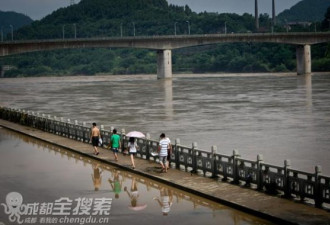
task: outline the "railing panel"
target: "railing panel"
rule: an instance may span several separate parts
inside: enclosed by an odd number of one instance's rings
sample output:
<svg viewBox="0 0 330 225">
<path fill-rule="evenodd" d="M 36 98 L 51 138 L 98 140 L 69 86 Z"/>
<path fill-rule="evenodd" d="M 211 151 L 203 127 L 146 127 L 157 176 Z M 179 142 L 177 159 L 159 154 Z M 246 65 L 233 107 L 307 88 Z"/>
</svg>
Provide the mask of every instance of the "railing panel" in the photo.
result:
<svg viewBox="0 0 330 225">
<path fill-rule="evenodd" d="M 223 176 L 224 180 L 225 180 L 228 178 L 234 178 L 234 170 L 233 157 L 219 154 L 215 154 L 216 172 L 219 175 Z"/>
<path fill-rule="evenodd" d="M 321 194 L 321 198 L 322 202 L 329 203 L 330 205 L 330 177 L 320 176 L 319 179 L 320 184 L 319 185 L 319 189 Z"/>
<path fill-rule="evenodd" d="M 239 180 L 246 181 L 244 182 L 258 184 L 258 179 L 257 181 L 259 171 L 258 168 L 258 163 L 255 161 L 248 160 L 240 158 L 237 159 L 238 176 Z"/>
<path fill-rule="evenodd" d="M 282 167 L 262 163 L 261 165 L 262 175 L 262 182 L 266 187 L 267 189 L 268 187 L 273 188 L 275 184 L 276 186 L 276 187 L 278 190 L 285 191 L 284 186 L 286 177 L 285 179 L 285 177 L 284 168 Z"/>
<path fill-rule="evenodd" d="M 196 169 L 202 170 L 204 175 L 208 172 L 213 173 L 214 166 L 214 162 L 213 153 L 201 150 L 195 149 L 194 148 L 194 152 L 196 156 Z"/>
<path fill-rule="evenodd" d="M 289 184 L 291 191 L 291 193 L 300 196 L 300 198 L 304 199 L 306 197 L 313 199 L 314 198 L 315 190 L 315 174 L 308 173 L 290 169 L 288 169 L 288 176 Z"/>
<path fill-rule="evenodd" d="M 185 146 L 177 145 L 176 148 L 177 153 L 178 157 L 178 161 L 177 161 L 179 166 L 184 166 L 186 170 L 190 167 L 193 168 L 193 150 L 190 148 Z"/>
</svg>

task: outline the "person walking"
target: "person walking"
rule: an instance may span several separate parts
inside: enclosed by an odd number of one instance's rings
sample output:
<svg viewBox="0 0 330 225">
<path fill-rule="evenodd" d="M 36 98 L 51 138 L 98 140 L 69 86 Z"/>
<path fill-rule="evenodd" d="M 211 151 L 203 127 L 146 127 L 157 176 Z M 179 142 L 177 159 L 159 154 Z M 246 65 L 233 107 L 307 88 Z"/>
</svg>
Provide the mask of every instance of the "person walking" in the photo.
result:
<svg viewBox="0 0 330 225">
<path fill-rule="evenodd" d="M 112 150 L 114 154 L 116 162 L 117 160 L 118 162 L 118 153 L 119 149 L 121 146 L 120 137 L 117 133 L 117 130 L 115 129 L 113 129 L 113 134 L 111 136 L 110 140 L 110 144 L 109 146 Z"/>
<path fill-rule="evenodd" d="M 168 144 L 168 150 L 167 161 L 167 165 L 166 163 L 167 171 L 170 167 L 170 163 L 172 151 L 172 145 L 170 140 L 167 136 L 166 139 L 167 139 L 169 143 Z"/>
<path fill-rule="evenodd" d="M 158 146 L 159 160 L 162 167 L 162 172 L 167 172 L 167 161 L 168 151 L 169 143 L 169 139 L 166 138 L 164 133 L 163 132 L 160 136 L 160 141 Z"/>
<path fill-rule="evenodd" d="M 137 149 L 138 147 L 135 141 L 135 138 L 134 137 L 130 137 L 129 140 L 128 144 L 128 148 L 131 160 L 133 170 L 134 168 L 135 170 L 135 166 L 134 157 L 137 152 Z"/>
<path fill-rule="evenodd" d="M 101 136 L 99 128 L 97 127 L 95 122 L 92 124 L 93 126 L 91 131 L 90 142 L 92 142 L 93 147 L 94 151 L 94 154 L 97 155 L 99 154 L 99 152 L 97 148 L 99 143 L 99 138 L 101 138 Z"/>
</svg>

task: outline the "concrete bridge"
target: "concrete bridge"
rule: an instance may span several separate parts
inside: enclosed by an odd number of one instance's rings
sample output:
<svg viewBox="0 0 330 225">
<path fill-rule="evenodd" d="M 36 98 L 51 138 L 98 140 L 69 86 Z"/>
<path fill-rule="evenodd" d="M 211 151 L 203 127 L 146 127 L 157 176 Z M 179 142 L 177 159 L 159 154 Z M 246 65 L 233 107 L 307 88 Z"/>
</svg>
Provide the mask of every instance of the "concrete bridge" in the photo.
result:
<svg viewBox="0 0 330 225">
<path fill-rule="evenodd" d="M 160 36 L 123 37 L 117 38 L 94 38 L 72 39 L 33 40 L 27 41 L 22 41 L 0 42 L 0 56 L 4 56 L 23 53 L 25 52 L 42 51 L 58 49 L 79 48 L 108 48 L 112 47 L 133 48 L 140 48 L 157 50 L 158 59 L 157 60 L 157 76 L 159 79 L 172 78 L 172 61 L 171 50 L 188 47 L 224 43 L 244 42 L 251 43 L 263 43 L 261 42 L 273 43 L 292 44 L 297 46 L 296 50 L 297 66 L 297 75 L 311 73 L 311 45 L 321 43 L 330 42 L 330 33 L 256 33 L 249 33 L 247 34 L 219 34 L 197 35 Z"/>
</svg>

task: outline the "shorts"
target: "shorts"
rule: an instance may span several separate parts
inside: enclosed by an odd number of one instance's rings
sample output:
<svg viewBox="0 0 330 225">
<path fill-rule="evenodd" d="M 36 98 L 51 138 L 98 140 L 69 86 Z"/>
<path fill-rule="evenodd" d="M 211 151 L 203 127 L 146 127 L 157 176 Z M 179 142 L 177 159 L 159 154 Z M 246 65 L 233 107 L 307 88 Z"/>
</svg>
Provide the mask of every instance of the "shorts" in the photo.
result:
<svg viewBox="0 0 330 225">
<path fill-rule="evenodd" d="M 136 152 L 129 152 L 129 155 L 131 155 L 135 156 L 136 154 Z"/>
<path fill-rule="evenodd" d="M 112 150 L 114 153 L 118 153 L 119 149 L 118 151 L 118 148 L 112 148 Z"/>
<path fill-rule="evenodd" d="M 98 146 L 99 141 L 99 137 L 97 136 L 93 136 L 92 139 L 92 145 L 94 146 Z"/>
<path fill-rule="evenodd" d="M 159 161 L 163 163 L 165 166 L 167 162 L 167 156 L 159 156 Z"/>
</svg>

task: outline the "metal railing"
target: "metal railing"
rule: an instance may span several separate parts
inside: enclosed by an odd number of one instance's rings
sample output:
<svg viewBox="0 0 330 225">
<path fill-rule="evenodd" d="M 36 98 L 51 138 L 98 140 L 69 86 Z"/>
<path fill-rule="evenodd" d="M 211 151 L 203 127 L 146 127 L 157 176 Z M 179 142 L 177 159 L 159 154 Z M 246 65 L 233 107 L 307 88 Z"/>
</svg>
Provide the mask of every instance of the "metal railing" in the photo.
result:
<svg viewBox="0 0 330 225">
<path fill-rule="evenodd" d="M 330 177 L 322 176 L 320 166 L 315 166 L 315 172 L 311 173 L 295 170 L 290 167 L 290 161 L 285 159 L 283 167 L 264 163 L 262 155 L 258 155 L 256 161 L 241 158 L 238 152 L 234 150 L 232 155 L 225 155 L 217 153 L 217 146 L 212 146 L 211 151 L 202 150 L 197 148 L 197 143 L 193 143 L 191 147 L 181 145 L 179 139 L 176 139 L 171 156 L 171 165 L 179 169 L 183 169 L 192 173 L 197 173 L 214 178 L 222 178 L 223 181 L 230 181 L 234 184 L 238 184 L 271 194 L 282 195 L 288 198 L 296 198 L 313 200 L 316 207 L 322 207 L 324 203 L 330 204 Z M 0 118 L 6 120 L 35 128 L 40 130 L 83 142 L 89 143 L 91 128 L 86 126 L 86 123 L 79 124 L 76 120 L 72 123 L 69 118 L 65 123 L 64 118 L 51 117 L 51 116 L 22 110 L 0 107 Z M 136 156 L 148 160 L 158 161 L 157 157 L 153 156 L 152 152 L 156 152 L 159 142 L 156 140 L 151 140 L 148 133 L 145 138 L 137 138 L 138 151 Z M 101 124 L 101 134 L 104 145 L 108 145 L 113 132 L 106 130 Z M 123 128 L 121 132 L 122 152 L 127 148 L 128 137 L 125 136 L 125 131 Z"/>
</svg>

